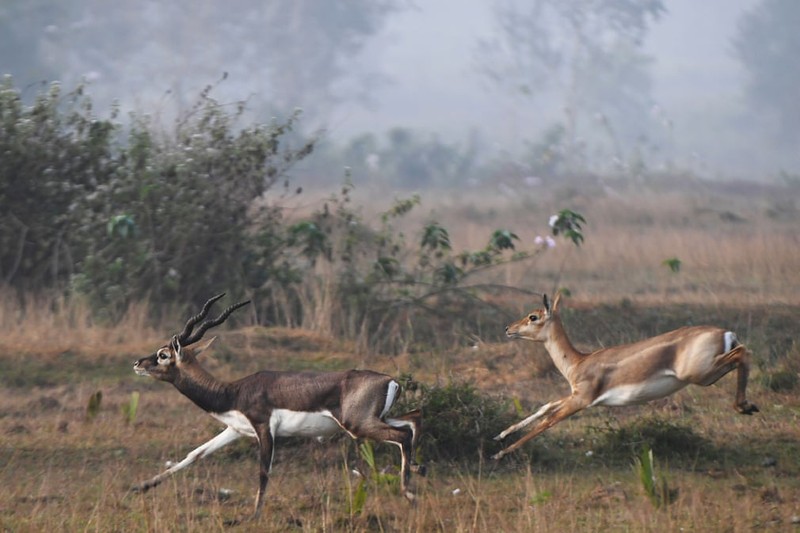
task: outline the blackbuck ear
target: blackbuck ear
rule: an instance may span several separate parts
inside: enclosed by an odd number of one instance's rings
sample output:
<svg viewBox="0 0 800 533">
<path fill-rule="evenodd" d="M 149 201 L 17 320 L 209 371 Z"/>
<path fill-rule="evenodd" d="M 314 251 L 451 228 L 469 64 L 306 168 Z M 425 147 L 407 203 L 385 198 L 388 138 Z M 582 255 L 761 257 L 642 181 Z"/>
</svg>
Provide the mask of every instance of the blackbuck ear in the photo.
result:
<svg viewBox="0 0 800 533">
<path fill-rule="evenodd" d="M 543 305 L 547 315 L 551 315 L 551 308 L 546 294 L 543 294 Z"/>
<path fill-rule="evenodd" d="M 170 347 L 175 354 L 176 358 L 176 361 L 180 362 L 182 358 L 183 353 L 182 352 L 182 347 L 179 340 L 177 335 L 173 335 L 173 336 L 170 342 Z"/>
<path fill-rule="evenodd" d="M 215 341 L 217 337 L 215 336 L 214 336 L 200 345 L 194 349 L 194 354 L 197 355 L 201 354 L 204 351 L 211 346 L 211 344 Z"/>
</svg>

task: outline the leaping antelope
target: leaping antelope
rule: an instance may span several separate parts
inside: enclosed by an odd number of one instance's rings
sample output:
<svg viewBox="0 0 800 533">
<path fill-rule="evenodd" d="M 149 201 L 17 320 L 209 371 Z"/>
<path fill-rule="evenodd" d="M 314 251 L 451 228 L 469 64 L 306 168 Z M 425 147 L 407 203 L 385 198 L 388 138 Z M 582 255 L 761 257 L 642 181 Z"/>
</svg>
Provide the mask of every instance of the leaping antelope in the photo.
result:
<svg viewBox="0 0 800 533">
<path fill-rule="evenodd" d="M 263 507 L 265 492 L 273 460 L 275 438 L 288 436 L 321 437 L 329 436 L 342 429 L 353 438 L 365 438 L 397 445 L 401 453 L 401 489 L 406 498 L 413 499 L 414 495 L 409 489 L 410 471 L 414 467 L 414 451 L 421 427 L 421 412 L 416 410 L 401 416 L 388 418 L 387 414 L 397 398 L 399 384 L 390 376 L 366 370 L 353 370 L 337 372 L 302 372 L 262 371 L 229 383 L 216 379 L 198 363 L 197 356 L 214 341 L 215 337 L 197 347 L 190 347 L 201 339 L 207 330 L 224 322 L 232 312 L 248 303 L 247 301 L 228 306 L 216 319 L 203 321 L 193 334 L 194 326 L 206 317 L 212 304 L 223 297 L 224 293 L 207 300 L 199 314 L 189 319 L 182 332 L 150 356 L 139 359 L 133 366 L 135 373 L 171 383 L 196 405 L 227 426 L 221 433 L 188 454 L 183 460 L 152 478 L 133 487 L 134 491 L 145 491 L 156 486 L 169 476 L 241 437 L 250 437 L 258 440 L 260 461 L 259 484 L 253 518 L 258 518 Z"/>
<path fill-rule="evenodd" d="M 542 342 L 557 368 L 570 384 L 571 394 L 567 397 L 545 404 L 534 414 L 504 430 L 494 440 L 499 440 L 536 422 L 527 434 L 495 455 L 493 459 L 499 459 L 566 418 L 588 407 L 597 405 L 614 406 L 633 405 L 668 396 L 690 384 L 709 386 L 731 371 L 737 368 L 737 388 L 734 407 L 739 413 L 749 415 L 758 411 L 758 407 L 746 399 L 746 388 L 749 370 L 750 352 L 737 339 L 734 333 L 717 327 L 705 326 L 684 327 L 643 341 L 601 349 L 588 354 L 577 351 L 568 338 L 558 313 L 560 294 L 557 294 L 551 306 L 545 294 L 542 307 L 506 327 L 506 335 L 510 338 Z"/>
</svg>

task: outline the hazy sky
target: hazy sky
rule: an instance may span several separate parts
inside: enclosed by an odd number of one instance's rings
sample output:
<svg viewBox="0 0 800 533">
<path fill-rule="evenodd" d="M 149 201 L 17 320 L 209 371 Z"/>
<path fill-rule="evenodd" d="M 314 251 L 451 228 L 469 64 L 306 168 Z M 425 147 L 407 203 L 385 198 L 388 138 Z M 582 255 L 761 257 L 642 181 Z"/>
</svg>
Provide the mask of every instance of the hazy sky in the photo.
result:
<svg viewBox="0 0 800 533">
<path fill-rule="evenodd" d="M 515 149 L 524 138 L 532 139 L 548 118 L 558 115 L 557 103 L 521 101 L 492 88 L 476 73 L 474 59 L 477 40 L 490 35 L 493 30 L 491 2 L 458 0 L 417 1 L 415 8 L 394 16 L 362 60 L 376 63 L 393 81 L 374 94 L 376 105 L 366 109 L 350 103 L 331 116 L 330 131 L 335 138 L 365 131 L 379 132 L 398 125 L 440 134 L 444 138 L 463 139 L 472 128 L 480 128 L 486 136 L 506 148 Z M 653 98 L 674 124 L 674 149 L 680 161 L 708 174 L 735 174 L 743 170 L 768 175 L 780 167 L 780 157 L 766 149 L 749 149 L 765 143 L 757 134 L 733 130 L 737 115 L 743 107 L 744 72 L 732 55 L 731 39 L 741 14 L 756 5 L 759 0 L 666 0 L 667 13 L 651 28 L 646 41 L 646 52 L 652 56 Z"/>
<path fill-rule="evenodd" d="M 410 8 L 390 14 L 381 32 L 367 41 L 366 47 L 348 67 L 359 73 L 378 73 L 390 80 L 371 89 L 371 104 L 368 108 L 355 101 L 334 105 L 298 90 L 296 102 L 285 102 L 294 108 L 317 103 L 328 113 L 325 124 L 312 123 L 314 113 L 309 112 L 302 123 L 309 131 L 324 125 L 330 142 L 343 147 L 352 137 L 369 132 L 381 135 L 393 127 L 404 127 L 451 142 L 465 143 L 475 129 L 496 153 L 518 154 L 526 143 L 539 140 L 542 130 L 563 119 L 564 98 L 523 98 L 493 87 L 477 72 L 476 49 L 480 39 L 490 39 L 495 31 L 493 7 L 504 0 L 409 0 Z M 86 0 L 78 20 L 62 22 L 66 28 L 42 27 L 44 39 L 31 27 L 31 39 L 50 43 L 41 49 L 62 72 L 67 87 L 83 76 L 91 80 L 89 91 L 101 111 L 118 99 L 124 111 L 158 114 L 168 106 L 185 107 L 201 89 L 227 71 L 231 75 L 212 95 L 226 102 L 249 98 L 256 114 L 272 102 L 269 83 L 281 78 L 265 78 L 264 58 L 281 53 L 278 45 L 255 49 L 245 30 L 234 32 L 238 18 L 220 22 L 213 15 L 219 12 L 217 0 L 196 0 L 196 10 L 189 12 L 179 5 L 151 0 L 140 5 L 125 3 L 109 6 L 100 0 Z M 800 154 L 776 146 L 749 111 L 742 95 L 746 85 L 745 73 L 733 56 L 731 41 L 742 13 L 758 5 L 760 0 L 663 0 L 668 12 L 649 29 L 644 50 L 651 56 L 652 98 L 672 126 L 658 141 L 660 163 L 669 162 L 707 176 L 770 178 L 782 169 L 797 173 L 800 168 Z M 97 35 L 123 47 L 122 56 L 104 57 Z M 105 20 L 126 21 L 115 36 L 102 31 Z M 285 64 L 277 72 L 286 72 L 301 55 Z M 246 27 L 261 31 L 256 18 Z M 266 3 L 254 5 L 267 9 L 283 5 Z M 146 29 L 135 32 L 144 15 Z M 37 80 L 18 77 L 23 86 Z"/>
</svg>

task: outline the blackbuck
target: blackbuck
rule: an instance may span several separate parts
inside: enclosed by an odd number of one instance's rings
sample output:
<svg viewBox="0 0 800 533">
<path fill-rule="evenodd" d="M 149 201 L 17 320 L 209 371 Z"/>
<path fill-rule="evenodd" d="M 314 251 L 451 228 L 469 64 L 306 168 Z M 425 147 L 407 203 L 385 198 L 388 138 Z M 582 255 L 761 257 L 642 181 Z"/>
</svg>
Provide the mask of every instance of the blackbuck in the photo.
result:
<svg viewBox="0 0 800 533">
<path fill-rule="evenodd" d="M 570 384 L 571 394 L 564 398 L 547 403 L 532 415 L 504 430 L 494 440 L 499 440 L 534 423 L 528 433 L 492 457 L 499 459 L 571 415 L 591 406 L 622 406 L 639 404 L 668 396 L 690 384 L 709 386 L 731 371 L 737 368 L 737 386 L 734 407 L 739 413 L 749 415 L 759 409 L 745 398 L 749 370 L 750 354 L 746 347 L 738 341 L 734 333 L 717 327 L 709 326 L 684 327 L 643 341 L 601 349 L 588 354 L 577 351 L 568 338 L 558 314 L 560 298 L 558 293 L 551 306 L 545 294 L 542 307 L 506 327 L 506 335 L 510 338 L 542 342 L 557 368 Z"/>
<path fill-rule="evenodd" d="M 403 494 L 411 500 L 414 496 L 409 487 L 410 471 L 417 468 L 414 462 L 415 447 L 421 428 L 421 413 L 417 410 L 395 418 L 386 416 L 398 397 L 399 384 L 390 376 L 366 370 L 323 372 L 262 371 L 232 382 L 220 381 L 207 372 L 198 362 L 197 356 L 213 342 L 214 338 L 196 347 L 189 347 L 199 341 L 207 330 L 224 322 L 232 312 L 250 302 L 242 302 L 229 306 L 216 319 L 203 321 L 193 333 L 195 325 L 206 317 L 212 304 L 221 298 L 223 293 L 207 301 L 199 314 L 190 318 L 182 331 L 154 353 L 135 362 L 133 366 L 136 373 L 170 383 L 199 407 L 227 426 L 221 433 L 192 451 L 182 460 L 156 476 L 133 487 L 134 491 L 145 491 L 160 484 L 164 479 L 241 437 L 255 438 L 258 443 L 260 464 L 259 483 L 253 518 L 257 518 L 262 510 L 277 437 L 327 437 L 343 430 L 355 439 L 364 438 L 398 445 L 401 455 L 400 481 Z"/>
</svg>

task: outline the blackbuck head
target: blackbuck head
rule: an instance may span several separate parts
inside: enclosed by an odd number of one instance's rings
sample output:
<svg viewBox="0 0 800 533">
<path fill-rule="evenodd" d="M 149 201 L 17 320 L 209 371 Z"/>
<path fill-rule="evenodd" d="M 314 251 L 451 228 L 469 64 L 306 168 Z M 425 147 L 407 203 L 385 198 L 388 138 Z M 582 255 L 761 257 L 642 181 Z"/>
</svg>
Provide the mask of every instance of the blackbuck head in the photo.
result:
<svg viewBox="0 0 800 533">
<path fill-rule="evenodd" d="M 200 313 L 190 318 L 185 325 L 181 333 L 173 336 L 170 342 L 160 348 L 154 353 L 135 362 L 133 368 L 138 375 L 149 376 L 162 381 L 174 382 L 180 373 L 181 367 L 192 364 L 196 361 L 196 356 L 209 347 L 217 337 L 213 337 L 200 345 L 191 346 L 201 340 L 206 331 L 222 323 L 237 309 L 249 303 L 249 301 L 240 302 L 226 308 L 219 316 L 212 320 L 204 320 L 194 332 L 195 325 L 205 318 L 214 302 L 223 297 L 225 292 L 209 299 L 204 305 Z"/>
<path fill-rule="evenodd" d="M 549 303 L 547 295 L 543 295 L 543 307 L 530 312 L 530 313 L 521 319 L 507 326 L 505 330 L 506 334 L 509 338 L 517 338 L 530 340 L 540 342 L 545 342 L 548 338 L 550 324 L 557 318 L 558 308 L 560 301 L 560 293 L 557 293 L 552 304 Z"/>
</svg>

